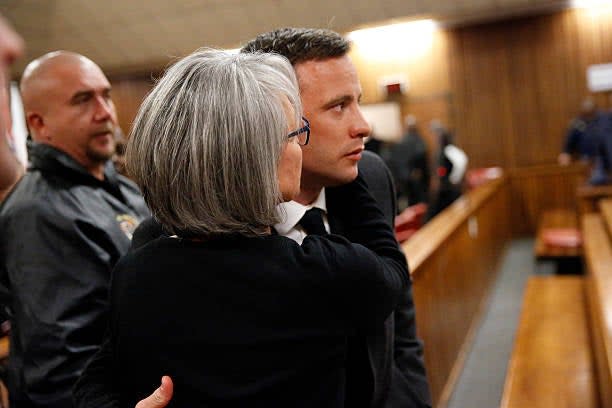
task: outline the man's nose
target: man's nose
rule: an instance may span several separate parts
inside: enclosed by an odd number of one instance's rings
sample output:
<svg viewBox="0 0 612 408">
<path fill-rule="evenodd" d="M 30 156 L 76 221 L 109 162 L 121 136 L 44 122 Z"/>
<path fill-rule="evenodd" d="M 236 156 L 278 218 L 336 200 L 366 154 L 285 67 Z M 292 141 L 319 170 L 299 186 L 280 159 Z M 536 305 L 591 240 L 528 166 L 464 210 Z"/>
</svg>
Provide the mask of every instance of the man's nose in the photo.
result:
<svg viewBox="0 0 612 408">
<path fill-rule="evenodd" d="M 99 121 L 106 120 L 114 117 L 114 106 L 112 100 L 101 96 L 96 98 L 97 101 L 96 106 L 95 119 Z"/>
<path fill-rule="evenodd" d="M 356 108 L 355 117 L 351 131 L 351 137 L 356 138 L 364 138 L 370 135 L 371 129 L 369 122 L 365 118 L 360 108 L 358 107 Z"/>
</svg>

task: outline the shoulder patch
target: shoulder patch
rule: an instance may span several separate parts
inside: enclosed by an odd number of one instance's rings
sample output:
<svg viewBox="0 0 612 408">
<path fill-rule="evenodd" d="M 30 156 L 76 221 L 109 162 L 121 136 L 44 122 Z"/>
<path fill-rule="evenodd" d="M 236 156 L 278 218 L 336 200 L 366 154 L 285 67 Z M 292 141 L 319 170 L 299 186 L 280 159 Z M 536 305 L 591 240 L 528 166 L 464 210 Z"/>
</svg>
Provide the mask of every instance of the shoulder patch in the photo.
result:
<svg viewBox="0 0 612 408">
<path fill-rule="evenodd" d="M 121 214 L 116 216 L 116 220 L 118 223 L 120 229 L 124 232 L 127 237 L 131 240 L 134 231 L 139 223 L 137 219 L 132 216 L 128 214 Z"/>
</svg>

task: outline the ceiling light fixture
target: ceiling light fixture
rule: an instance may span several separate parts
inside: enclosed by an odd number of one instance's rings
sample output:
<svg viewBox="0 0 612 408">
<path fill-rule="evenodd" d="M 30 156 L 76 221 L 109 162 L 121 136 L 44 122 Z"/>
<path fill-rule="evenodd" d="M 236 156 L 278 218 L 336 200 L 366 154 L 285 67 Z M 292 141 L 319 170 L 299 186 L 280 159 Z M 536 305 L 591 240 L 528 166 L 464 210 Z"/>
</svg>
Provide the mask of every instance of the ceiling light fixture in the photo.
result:
<svg viewBox="0 0 612 408">
<path fill-rule="evenodd" d="M 426 51 L 430 49 L 433 43 L 433 35 L 436 30 L 437 25 L 435 21 L 427 19 L 381 26 L 353 31 L 348 34 L 348 38 L 354 43 L 361 53 L 369 57 L 380 59 L 391 58 L 400 56 L 418 57 L 423 55 Z"/>
<path fill-rule="evenodd" d="M 612 1 L 610 0 L 572 0 L 570 5 L 574 8 L 592 8 L 604 6 L 612 6 Z"/>
</svg>

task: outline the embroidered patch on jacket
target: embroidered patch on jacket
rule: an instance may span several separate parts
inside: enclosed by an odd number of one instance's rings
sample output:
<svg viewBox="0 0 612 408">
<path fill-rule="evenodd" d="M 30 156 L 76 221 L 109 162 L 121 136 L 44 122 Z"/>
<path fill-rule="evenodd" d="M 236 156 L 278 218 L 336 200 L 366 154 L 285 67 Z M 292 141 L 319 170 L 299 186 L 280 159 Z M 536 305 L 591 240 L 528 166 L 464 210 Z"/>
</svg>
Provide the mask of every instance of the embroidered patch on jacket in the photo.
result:
<svg viewBox="0 0 612 408">
<path fill-rule="evenodd" d="M 134 230 L 139 225 L 137 219 L 130 215 L 126 214 L 116 215 L 116 220 L 118 223 L 120 228 L 131 241 Z"/>
</svg>

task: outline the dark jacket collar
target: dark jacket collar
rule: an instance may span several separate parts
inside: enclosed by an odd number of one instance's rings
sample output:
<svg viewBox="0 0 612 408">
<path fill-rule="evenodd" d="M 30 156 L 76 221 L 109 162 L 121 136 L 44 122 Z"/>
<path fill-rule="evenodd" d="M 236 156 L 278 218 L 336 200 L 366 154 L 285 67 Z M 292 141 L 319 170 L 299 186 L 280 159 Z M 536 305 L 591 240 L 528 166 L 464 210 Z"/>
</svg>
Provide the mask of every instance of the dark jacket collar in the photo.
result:
<svg viewBox="0 0 612 408">
<path fill-rule="evenodd" d="M 30 170 L 39 170 L 42 174 L 56 176 L 76 184 L 86 185 L 103 188 L 116 197 L 123 201 L 123 196 L 120 191 L 119 186 L 119 176 L 110 160 L 106 162 L 104 170 L 104 180 L 99 180 L 90 173 L 80 164 L 65 152 L 45 144 L 35 143 L 31 151 L 31 159 Z"/>
</svg>

